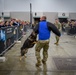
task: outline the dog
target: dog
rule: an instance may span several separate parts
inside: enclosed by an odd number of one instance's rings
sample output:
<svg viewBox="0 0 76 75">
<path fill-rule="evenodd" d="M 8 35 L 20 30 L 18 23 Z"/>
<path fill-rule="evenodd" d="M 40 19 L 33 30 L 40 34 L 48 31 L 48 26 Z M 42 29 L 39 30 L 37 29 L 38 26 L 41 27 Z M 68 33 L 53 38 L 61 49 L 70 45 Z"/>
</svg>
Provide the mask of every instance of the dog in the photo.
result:
<svg viewBox="0 0 76 75">
<path fill-rule="evenodd" d="M 21 61 L 23 57 L 27 57 L 25 55 L 28 51 L 28 49 L 33 47 L 37 42 L 36 40 L 37 36 L 37 34 L 33 31 L 30 36 L 26 39 L 21 48 L 21 53 L 20 51 L 21 54 L 20 59 Z"/>
</svg>

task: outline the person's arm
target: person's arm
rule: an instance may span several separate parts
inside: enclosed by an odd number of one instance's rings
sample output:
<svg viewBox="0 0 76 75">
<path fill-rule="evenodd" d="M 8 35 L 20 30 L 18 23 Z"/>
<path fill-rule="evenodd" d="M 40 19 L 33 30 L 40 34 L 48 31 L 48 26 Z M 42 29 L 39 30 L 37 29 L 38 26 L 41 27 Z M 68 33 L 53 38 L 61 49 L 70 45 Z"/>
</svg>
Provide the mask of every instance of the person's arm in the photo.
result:
<svg viewBox="0 0 76 75">
<path fill-rule="evenodd" d="M 38 34 L 39 26 L 39 24 L 37 24 L 33 29 L 34 32 Z"/>
<path fill-rule="evenodd" d="M 58 36 L 60 37 L 61 35 L 60 31 L 59 31 L 55 25 L 49 22 L 47 22 L 48 29 L 51 31 L 53 31 L 53 33 L 54 33 Z"/>
</svg>

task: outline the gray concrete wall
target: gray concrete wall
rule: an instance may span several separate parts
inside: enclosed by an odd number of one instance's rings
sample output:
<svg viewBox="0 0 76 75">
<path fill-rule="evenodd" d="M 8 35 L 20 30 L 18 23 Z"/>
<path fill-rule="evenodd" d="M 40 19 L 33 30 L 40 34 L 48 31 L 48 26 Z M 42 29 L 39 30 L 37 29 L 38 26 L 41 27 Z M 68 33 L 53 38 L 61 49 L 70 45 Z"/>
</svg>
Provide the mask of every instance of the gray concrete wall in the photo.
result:
<svg viewBox="0 0 76 75">
<path fill-rule="evenodd" d="M 11 18 L 15 18 L 27 21 L 30 21 L 30 13 L 28 12 L 12 12 L 10 13 L 11 17 Z M 58 13 L 56 12 L 43 12 L 43 16 L 44 14 L 47 18 L 47 20 L 53 23 L 54 23 L 55 19 L 58 18 Z M 69 19 L 76 19 L 76 13 L 69 13 Z M 33 18 L 32 16 L 32 21 L 34 21 Z"/>
<path fill-rule="evenodd" d="M 12 12 L 10 13 L 11 17 L 12 18 L 16 18 L 21 20 L 30 21 L 30 13 L 28 12 Z"/>
<path fill-rule="evenodd" d="M 12 12 L 10 13 L 11 17 L 11 18 L 15 18 L 27 21 L 30 21 L 30 13 L 28 12 Z M 43 15 L 45 15 L 47 18 L 47 20 L 54 23 L 55 19 L 56 19 L 58 14 L 54 12 L 44 12 Z M 32 21 L 34 21 L 33 18 L 32 16 Z"/>
<path fill-rule="evenodd" d="M 75 19 L 76 21 L 76 13 L 70 13 L 69 15 L 69 19 Z"/>
<path fill-rule="evenodd" d="M 58 13 L 54 12 L 44 12 L 43 15 L 45 15 L 47 18 L 47 20 L 53 23 L 54 23 L 55 19 L 58 17 Z"/>
</svg>

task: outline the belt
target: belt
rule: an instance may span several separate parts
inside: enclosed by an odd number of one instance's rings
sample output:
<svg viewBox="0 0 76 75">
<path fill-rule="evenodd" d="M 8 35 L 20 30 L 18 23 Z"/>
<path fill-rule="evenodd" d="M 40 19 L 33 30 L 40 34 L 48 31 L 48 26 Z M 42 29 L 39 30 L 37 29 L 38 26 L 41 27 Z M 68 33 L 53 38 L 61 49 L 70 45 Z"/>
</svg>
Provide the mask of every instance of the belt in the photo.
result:
<svg viewBox="0 0 76 75">
<path fill-rule="evenodd" d="M 49 39 L 47 40 L 37 40 L 41 43 L 47 43 L 51 40 Z"/>
</svg>

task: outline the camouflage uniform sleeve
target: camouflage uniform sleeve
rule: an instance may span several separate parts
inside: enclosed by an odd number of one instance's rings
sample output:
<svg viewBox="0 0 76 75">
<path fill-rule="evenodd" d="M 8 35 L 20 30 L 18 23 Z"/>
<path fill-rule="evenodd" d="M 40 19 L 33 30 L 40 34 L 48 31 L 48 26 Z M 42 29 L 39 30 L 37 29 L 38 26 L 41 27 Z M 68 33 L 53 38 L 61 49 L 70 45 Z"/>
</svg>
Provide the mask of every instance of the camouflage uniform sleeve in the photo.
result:
<svg viewBox="0 0 76 75">
<path fill-rule="evenodd" d="M 60 32 L 61 30 L 62 26 L 61 28 L 61 23 L 58 23 L 58 28 Z"/>
</svg>

